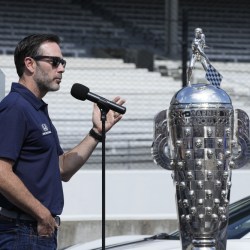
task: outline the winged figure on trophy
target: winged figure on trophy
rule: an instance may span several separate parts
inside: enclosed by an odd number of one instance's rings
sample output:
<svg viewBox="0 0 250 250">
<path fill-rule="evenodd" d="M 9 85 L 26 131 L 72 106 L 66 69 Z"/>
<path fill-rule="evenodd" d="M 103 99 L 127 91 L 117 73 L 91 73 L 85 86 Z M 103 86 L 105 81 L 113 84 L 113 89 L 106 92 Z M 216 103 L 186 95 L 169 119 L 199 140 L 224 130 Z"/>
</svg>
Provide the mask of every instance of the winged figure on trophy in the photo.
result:
<svg viewBox="0 0 250 250">
<path fill-rule="evenodd" d="M 239 168 L 245 165 L 249 160 L 250 151 L 249 116 L 242 110 L 234 109 L 229 95 L 219 87 L 222 79 L 218 71 L 214 69 L 204 51 L 205 46 L 205 37 L 201 28 L 196 28 L 195 37 L 192 43 L 192 53 L 189 67 L 187 71 L 188 79 L 188 85 L 177 92 L 172 98 L 169 109 L 161 111 L 155 116 L 154 125 L 154 137 L 152 147 L 152 152 L 155 163 L 167 170 L 172 170 L 174 183 L 176 190 L 176 199 L 180 232 L 181 232 L 182 250 L 226 250 L 228 215 L 228 206 L 230 199 L 232 169 Z M 201 83 L 191 84 L 190 79 L 196 61 L 200 61 L 206 73 L 209 83 Z"/>
</svg>

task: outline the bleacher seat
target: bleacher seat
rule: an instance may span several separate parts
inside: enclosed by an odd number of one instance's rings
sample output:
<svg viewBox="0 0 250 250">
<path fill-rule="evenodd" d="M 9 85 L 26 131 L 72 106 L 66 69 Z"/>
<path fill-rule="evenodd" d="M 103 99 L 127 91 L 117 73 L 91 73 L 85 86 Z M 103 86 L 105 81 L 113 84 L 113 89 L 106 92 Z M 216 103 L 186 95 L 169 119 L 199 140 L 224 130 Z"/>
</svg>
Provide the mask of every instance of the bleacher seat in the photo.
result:
<svg viewBox="0 0 250 250">
<path fill-rule="evenodd" d="M 23 2 L 16 0 L 0 0 L 1 9 L 0 10 L 0 22 L 5 25 L 0 25 L 0 34 L 2 34 L 0 41 L 0 54 L 13 54 L 13 50 L 9 50 L 17 45 L 17 42 L 27 35 L 35 33 L 55 33 L 60 36 L 63 42 L 62 49 L 67 56 L 88 56 L 91 52 L 89 47 L 98 46 L 102 46 L 106 43 L 115 46 L 120 46 L 122 39 L 127 39 L 127 36 L 124 30 L 114 26 L 113 23 L 105 20 L 101 17 L 95 15 L 86 7 L 87 3 L 74 3 L 71 1 L 60 1 L 60 5 L 56 0 L 43 2 L 30 0 Z M 64 44 L 72 44 L 69 50 Z"/>
<path fill-rule="evenodd" d="M 11 49 L 20 39 L 29 34 L 40 32 L 49 32 L 56 33 L 62 38 L 64 54 L 68 56 L 89 56 L 93 47 L 98 48 L 129 49 L 149 49 L 159 55 L 164 56 L 165 50 L 166 25 L 165 20 L 165 0 L 128 0 L 107 0 L 103 1 L 99 0 L 85 1 L 60 1 L 60 5 L 56 0 L 43 2 L 36 0 L 30 0 L 23 2 L 16 0 L 0 0 L 1 9 L 0 10 L 0 54 L 13 54 L 13 49 Z M 250 47 L 249 43 L 250 35 L 248 22 L 250 18 L 249 12 L 247 10 L 249 5 L 247 1 L 220 1 L 212 0 L 204 2 L 195 0 L 179 0 L 179 5 L 178 38 L 178 53 L 181 57 L 181 46 L 183 39 L 182 35 L 183 15 L 183 10 L 188 10 L 188 35 L 190 44 L 194 36 L 193 32 L 196 27 L 202 27 L 206 36 L 209 48 L 207 51 L 210 60 L 225 61 L 250 61 Z M 70 44 L 70 48 L 66 48 L 67 44 Z"/>
</svg>

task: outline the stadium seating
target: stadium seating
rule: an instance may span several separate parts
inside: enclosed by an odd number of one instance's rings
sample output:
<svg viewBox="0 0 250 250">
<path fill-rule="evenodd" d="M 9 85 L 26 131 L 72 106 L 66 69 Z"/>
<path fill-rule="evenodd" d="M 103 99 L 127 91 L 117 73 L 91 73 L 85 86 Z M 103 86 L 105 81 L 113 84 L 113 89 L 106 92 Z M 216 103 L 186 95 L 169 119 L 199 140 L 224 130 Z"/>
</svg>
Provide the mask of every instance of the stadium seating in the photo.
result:
<svg viewBox="0 0 250 250">
<path fill-rule="evenodd" d="M 239 1 L 235 1 L 231 0 L 227 1 L 207 1 L 187 0 L 189 1 L 181 0 L 179 1 L 180 9 L 180 15 L 185 9 L 188 13 L 189 37 L 189 43 L 194 36 L 193 32 L 196 27 L 202 27 L 206 37 L 206 41 L 208 48 L 206 52 L 210 59 L 220 61 L 236 61 L 242 62 L 250 60 L 250 51 L 249 40 L 250 38 L 248 21 L 250 17 L 248 10 L 248 1 L 243 0 Z M 178 20 L 182 20 L 181 14 Z"/>
<path fill-rule="evenodd" d="M 151 42 L 160 39 L 163 47 L 164 29 L 164 0 L 139 0 L 119 1 L 111 0 L 103 1 L 99 0 L 83 1 L 60 0 L 46 1 L 29 0 L 24 2 L 16 0 L 0 0 L 0 68 L 6 73 L 6 91 L 9 91 L 10 83 L 17 80 L 13 63 L 13 57 L 7 54 L 13 54 L 14 47 L 19 40 L 28 34 L 42 32 L 56 32 L 63 40 L 62 47 L 63 53 L 67 60 L 67 67 L 60 92 L 50 93 L 46 99 L 49 104 L 49 110 L 60 135 L 62 146 L 67 149 L 73 146 L 91 127 L 90 121 L 92 104 L 88 102 L 83 103 L 72 98 L 69 93 L 73 83 L 78 82 L 88 86 L 94 92 L 111 99 L 116 95 L 120 95 L 127 99 L 127 112 L 122 122 L 107 135 L 107 151 L 110 167 L 120 162 L 120 167 L 129 168 L 132 161 L 137 162 L 133 167 L 147 167 L 152 168 L 152 160 L 150 154 L 153 129 L 153 117 L 159 111 L 168 107 L 173 94 L 181 87 L 181 62 L 168 60 L 155 61 L 155 68 L 159 69 L 162 65 L 166 77 L 162 77 L 158 72 L 149 72 L 145 69 L 136 69 L 134 64 L 125 63 L 120 59 L 99 59 L 89 58 L 91 47 L 110 47 L 141 48 L 148 42 L 152 49 L 156 46 Z M 189 40 L 190 44 L 193 37 L 193 29 L 198 26 L 202 27 L 205 33 L 208 47 L 206 52 L 212 62 L 217 61 L 249 61 L 249 34 L 247 4 L 246 0 L 236 4 L 233 0 L 217 2 L 213 0 L 206 2 L 191 0 L 179 0 L 179 40 L 181 46 L 182 36 L 181 29 L 182 13 L 183 9 L 189 9 Z M 248 103 L 249 90 L 248 75 L 249 63 L 236 64 L 239 68 L 235 67 L 235 63 L 221 63 L 214 64 L 224 77 L 222 86 L 232 97 L 235 107 L 250 111 Z M 204 79 L 204 72 L 198 63 L 194 75 L 195 80 Z M 101 151 L 100 147 L 90 160 L 98 169 Z M 111 13 L 107 19 L 107 13 Z"/>
<path fill-rule="evenodd" d="M 153 173 L 159 171 L 149 171 L 162 169 L 153 163 L 151 155 L 151 148 L 153 133 L 153 120 L 156 113 L 164 109 L 168 109 L 172 97 L 181 87 L 182 64 L 180 60 L 167 60 L 164 50 L 165 28 L 164 0 L 45 0 L 41 1 L 35 0 L 20 1 L 16 0 L 0 0 L 0 69 L 6 74 L 6 94 L 10 90 L 11 83 L 18 80 L 13 61 L 13 51 L 18 41 L 25 36 L 34 33 L 57 33 L 62 40 L 62 50 L 67 63 L 60 91 L 48 94 L 44 99 L 49 105 L 49 112 L 53 122 L 57 128 L 61 144 L 64 150 L 71 148 L 75 145 L 87 134 L 91 127 L 91 117 L 93 102 L 75 100 L 70 94 L 70 90 L 73 84 L 77 82 L 88 86 L 92 92 L 109 99 L 119 95 L 126 99 L 126 105 L 127 111 L 122 120 L 106 135 L 106 170 L 122 170 L 117 174 L 125 178 L 129 174 L 141 176 L 132 183 L 130 179 L 126 180 L 125 187 L 127 198 L 131 196 L 128 185 L 134 184 L 135 197 L 140 192 L 145 194 L 143 187 L 140 182 L 147 183 L 144 178 L 145 174 L 149 176 L 150 184 L 154 185 L 151 179 L 162 182 Z M 206 52 L 214 67 L 223 75 L 222 88 L 230 95 L 234 108 L 241 108 L 250 115 L 249 63 L 250 53 L 249 0 L 212 0 L 208 1 L 192 0 L 179 0 L 178 52 L 181 58 L 183 11 L 188 10 L 189 14 L 188 45 L 189 51 L 195 27 L 203 27 L 208 47 Z M 72 228 L 67 228 L 66 224 L 60 229 L 59 240 L 59 245 L 64 246 L 69 245 L 66 237 L 87 241 L 91 239 L 88 233 L 92 230 L 92 237 L 98 237 L 99 228 L 93 227 L 101 222 L 84 220 L 81 226 L 77 221 Z M 120 57 L 125 56 L 123 50 L 129 50 L 126 54 L 125 62 L 132 62 L 136 50 L 146 49 L 160 55 L 161 60 L 154 60 L 155 72 L 137 68 L 134 63 L 126 63 L 121 59 L 108 58 L 104 59 L 91 58 L 96 48 L 105 49 L 101 55 L 105 57 Z M 66 192 L 66 213 L 77 215 L 74 208 L 81 210 L 79 206 L 79 197 L 92 214 L 98 206 L 91 206 L 91 202 L 82 195 L 84 185 L 77 189 L 71 189 L 63 188 Z M 101 167 L 101 143 L 84 167 L 88 170 L 93 170 L 99 175 Z M 193 73 L 193 82 L 204 82 L 205 72 L 198 62 Z M 127 201 L 121 195 L 118 188 L 124 184 L 117 185 L 120 179 L 113 176 L 115 185 L 110 188 L 119 192 L 119 199 L 112 197 L 113 202 Z M 143 228 L 159 230 L 159 220 L 152 223 L 144 220 L 141 224 Z M 96 189 L 100 190 L 100 183 L 94 179 L 92 192 L 83 192 L 96 199 Z M 81 176 L 92 171 L 80 171 L 81 173 L 67 185 L 71 185 L 76 180 L 90 188 Z M 138 218 L 133 217 L 133 221 L 127 221 L 130 228 L 135 229 L 142 216 L 140 210 Z M 113 224 L 125 228 L 124 223 L 128 218 L 121 215 L 122 221 L 113 220 Z M 131 204 L 126 204 L 123 211 L 132 211 Z M 155 201 L 154 196 L 146 193 L 150 202 Z M 114 234 L 125 231 L 117 226 Z M 169 206 L 168 192 L 163 198 Z M 136 202 L 144 204 L 141 194 Z M 88 218 L 83 209 L 81 218 Z M 138 169 L 143 171 L 127 171 Z M 84 229 L 88 232 L 84 233 L 80 229 Z M 164 219 L 164 225 L 169 223 Z M 108 200 L 107 205 L 113 204 Z M 109 178 L 107 184 L 111 183 Z"/>
<path fill-rule="evenodd" d="M 98 0 L 79 1 L 67 0 L 60 1 L 56 0 L 50 1 L 46 1 L 30 0 L 23 2 L 16 0 L 0 0 L 0 33 L 1 37 L 0 42 L 0 54 L 13 54 L 13 48 L 20 39 L 28 34 L 40 32 L 51 32 L 56 33 L 63 39 L 63 50 L 65 55 L 70 56 L 90 56 L 93 48 L 132 49 L 148 49 L 161 56 L 165 56 L 165 4 L 165 0 L 122 0 L 118 1 L 114 0 L 108 0 L 104 1 Z M 234 0 L 222 1 L 211 0 L 206 2 L 194 0 L 179 0 L 179 24 L 177 32 L 178 34 L 178 53 L 181 57 L 181 46 L 183 39 L 182 35 L 183 15 L 183 11 L 188 11 L 188 38 L 190 44 L 194 35 L 193 30 L 198 26 L 203 28 L 208 46 L 207 53 L 211 60 L 224 61 L 249 61 L 250 46 L 249 43 L 250 35 L 248 21 L 250 17 L 248 10 L 248 1 L 243 0 L 235 2 Z"/>
<path fill-rule="evenodd" d="M 249 3 L 243 0 L 235 2 L 234 0 L 224 1 L 220 1 L 212 0 L 208 1 L 188 0 L 179 0 L 179 15 L 178 38 L 178 52 L 181 56 L 181 47 L 183 40 L 182 34 L 183 24 L 185 24 L 185 20 L 183 20 L 183 13 L 188 12 L 188 19 L 186 25 L 188 25 L 188 39 L 190 45 L 194 35 L 194 28 L 201 27 L 206 35 L 208 48 L 207 53 L 211 60 L 222 61 L 250 61 L 250 47 L 249 43 L 250 35 L 248 21 L 250 17 L 249 12 L 247 11 Z M 122 0 L 118 1 L 114 0 L 100 1 L 102 0 L 93 0 L 92 2 L 96 8 L 101 8 L 103 15 L 111 15 L 116 22 L 122 24 L 125 29 L 130 29 L 135 36 L 139 36 L 143 38 L 145 43 L 151 44 L 151 49 L 159 48 L 164 53 L 165 41 L 165 32 L 166 28 L 165 19 L 165 1 L 161 0 L 156 0 L 152 1 L 148 0 L 143 1 L 139 0 L 132 1 Z M 131 39 L 131 44 L 134 42 Z"/>
<path fill-rule="evenodd" d="M 89 54 L 89 45 L 94 46 L 102 46 L 106 43 L 113 45 L 114 43 L 121 44 L 121 41 L 126 35 L 123 30 L 114 27 L 114 25 L 110 22 L 104 21 L 102 18 L 95 15 L 83 5 L 83 7 L 78 3 L 72 3 L 72 1 L 29 1 L 21 2 L 17 0 L 0 0 L 0 22 L 1 20 L 0 31 L 1 36 L 0 43 L 0 54 L 13 54 L 13 48 L 20 39 L 27 35 L 35 33 L 56 33 L 62 38 L 64 55 L 73 56 L 85 56 Z"/>
</svg>

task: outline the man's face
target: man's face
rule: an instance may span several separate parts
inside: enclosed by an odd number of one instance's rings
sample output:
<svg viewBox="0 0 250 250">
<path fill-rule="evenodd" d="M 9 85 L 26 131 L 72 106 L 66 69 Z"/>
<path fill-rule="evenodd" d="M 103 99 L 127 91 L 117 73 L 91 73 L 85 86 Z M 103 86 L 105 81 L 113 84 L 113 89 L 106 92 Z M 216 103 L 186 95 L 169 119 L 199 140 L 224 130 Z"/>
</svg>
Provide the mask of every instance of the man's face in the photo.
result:
<svg viewBox="0 0 250 250">
<path fill-rule="evenodd" d="M 49 91 L 55 91 L 59 90 L 62 77 L 62 73 L 64 73 L 65 69 L 63 65 L 61 63 L 57 66 L 53 66 L 53 60 L 50 58 L 46 58 L 46 57 L 36 61 L 36 65 L 37 65 L 33 78 L 38 88 L 41 93 L 45 94 Z M 62 54 L 60 48 L 58 44 L 53 42 L 45 42 L 47 43 L 43 43 L 40 47 L 40 51 L 39 55 L 43 56 L 56 57 L 62 58 Z"/>
</svg>

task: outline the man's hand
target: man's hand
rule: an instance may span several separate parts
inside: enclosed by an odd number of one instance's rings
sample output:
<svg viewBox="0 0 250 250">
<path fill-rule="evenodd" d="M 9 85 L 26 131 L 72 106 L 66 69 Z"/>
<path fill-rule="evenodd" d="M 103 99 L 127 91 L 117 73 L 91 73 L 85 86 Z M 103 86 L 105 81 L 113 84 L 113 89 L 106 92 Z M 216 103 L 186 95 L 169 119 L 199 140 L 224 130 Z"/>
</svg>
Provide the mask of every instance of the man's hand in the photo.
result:
<svg viewBox="0 0 250 250">
<path fill-rule="evenodd" d="M 60 156 L 60 167 L 61 177 L 63 181 L 69 181 L 72 176 L 83 166 L 90 156 L 98 144 L 98 140 L 89 135 L 87 135 L 79 144 L 69 151 Z M 94 105 L 93 112 L 92 116 L 93 128 L 95 132 L 101 135 L 102 133 L 102 128 L 101 113 L 99 108 L 96 103 Z M 105 124 L 105 128 L 106 132 L 110 130 L 122 117 L 122 115 L 110 109 L 107 114 Z M 119 105 L 125 104 L 125 100 L 117 96 L 113 101 Z"/>
<path fill-rule="evenodd" d="M 105 130 L 106 132 L 110 130 L 110 129 L 124 116 L 112 110 L 108 110 L 110 111 L 107 113 L 105 125 Z M 97 133 L 101 134 L 102 132 L 102 128 L 101 115 L 99 107 L 98 108 L 97 104 L 94 104 L 92 119 L 93 123 L 93 127 Z M 114 102 L 119 105 L 123 105 L 125 102 L 125 100 L 118 96 L 114 98 L 113 102 Z"/>
<path fill-rule="evenodd" d="M 46 217 L 41 220 L 38 221 L 37 226 L 37 231 L 39 236 L 50 237 L 52 236 L 55 230 L 56 229 L 60 226 L 58 225 L 57 225 L 55 220 L 49 213 Z"/>
<path fill-rule="evenodd" d="M 37 230 L 39 235 L 44 236 L 51 236 L 57 227 L 58 227 L 56 223 L 49 210 L 36 199 L 30 192 L 23 183 L 16 175 L 13 171 L 12 167 L 14 162 L 9 160 L 0 158 L 0 193 L 5 196 L 8 200 L 18 207 L 26 213 L 30 215 L 37 220 L 38 224 L 37 225 Z"/>
</svg>

